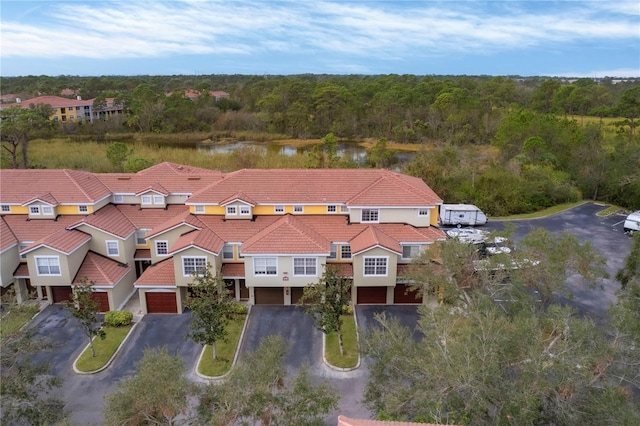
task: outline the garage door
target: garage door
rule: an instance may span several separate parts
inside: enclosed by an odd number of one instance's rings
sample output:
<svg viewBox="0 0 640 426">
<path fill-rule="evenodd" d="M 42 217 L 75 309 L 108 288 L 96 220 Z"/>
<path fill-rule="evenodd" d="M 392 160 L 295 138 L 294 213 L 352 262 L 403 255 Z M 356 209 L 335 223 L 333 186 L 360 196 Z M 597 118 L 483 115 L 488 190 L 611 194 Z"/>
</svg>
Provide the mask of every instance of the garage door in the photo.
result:
<svg viewBox="0 0 640 426">
<path fill-rule="evenodd" d="M 51 288 L 53 300 L 54 303 L 59 303 L 68 301 L 72 301 L 72 290 L 71 286 L 53 286 Z"/>
<path fill-rule="evenodd" d="M 397 284 L 394 289 L 394 304 L 422 304 L 422 296 L 416 297 L 418 292 L 414 290 L 409 292 L 409 286 L 404 284 Z"/>
<path fill-rule="evenodd" d="M 106 292 L 93 292 L 92 294 L 92 298 L 98 302 L 99 313 L 100 312 L 106 312 L 110 310 L 108 297 L 108 293 Z"/>
<path fill-rule="evenodd" d="M 263 304 L 272 305 L 284 305 L 284 296 L 283 287 L 278 287 L 274 288 L 254 288 L 255 304 L 265 305 Z"/>
<path fill-rule="evenodd" d="M 168 292 L 147 292 L 145 294 L 147 306 L 147 313 L 177 313 L 177 307 L 176 294 Z"/>
<path fill-rule="evenodd" d="M 357 287 L 357 304 L 386 304 L 386 299 L 387 287 Z"/>
<path fill-rule="evenodd" d="M 298 303 L 302 297 L 303 293 L 304 287 L 292 287 L 291 290 L 291 304 L 298 304 Z"/>
</svg>

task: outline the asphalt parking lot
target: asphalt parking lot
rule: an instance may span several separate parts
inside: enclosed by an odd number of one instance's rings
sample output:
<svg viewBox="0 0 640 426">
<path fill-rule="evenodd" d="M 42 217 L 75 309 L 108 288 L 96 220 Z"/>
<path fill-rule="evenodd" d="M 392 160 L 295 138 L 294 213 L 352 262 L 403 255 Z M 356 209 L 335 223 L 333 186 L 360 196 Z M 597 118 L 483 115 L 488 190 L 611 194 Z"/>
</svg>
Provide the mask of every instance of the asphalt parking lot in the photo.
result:
<svg viewBox="0 0 640 426">
<path fill-rule="evenodd" d="M 183 357 L 188 377 L 195 379 L 193 372 L 201 347 L 186 338 L 191 318 L 189 314 L 175 315 L 146 315 L 135 328 L 124 349 L 107 370 L 94 375 L 77 375 L 72 372 L 72 363 L 88 342 L 75 320 L 60 305 L 51 305 L 39 314 L 31 325 L 37 332 L 37 336 L 45 338 L 55 345 L 52 351 L 34 356 L 35 361 L 50 361 L 53 375 L 63 378 L 61 396 L 67 403 L 66 407 L 71 413 L 71 424 L 102 424 L 103 396 L 110 391 L 119 380 L 134 373 L 136 365 L 142 357 L 145 348 L 166 346 L 170 353 Z M 281 334 L 290 347 L 284 360 L 291 374 L 304 364 L 309 365 L 314 379 L 328 380 L 341 394 L 340 407 L 326 418 L 327 424 L 335 424 L 339 414 L 357 418 L 368 418 L 372 415 L 361 403 L 367 375 L 367 364 L 365 359 L 359 369 L 349 372 L 341 372 L 330 369 L 322 362 L 322 335 L 313 325 L 313 321 L 301 308 L 280 306 L 253 306 L 241 348 L 240 360 L 243 353 L 255 349 L 263 337 L 272 334 Z M 607 260 L 606 268 L 611 276 L 615 275 L 631 248 L 631 238 L 622 232 L 623 215 L 595 216 L 605 206 L 587 203 L 567 211 L 540 219 L 511 221 L 515 229 L 513 238 L 516 244 L 534 227 L 543 227 L 555 234 L 566 231 L 576 235 L 584 242 L 591 242 Z M 605 318 L 608 307 L 615 301 L 615 293 L 619 286 L 613 279 L 605 280 L 601 288 L 592 289 L 579 285 L 573 276 L 566 282 L 575 299 L 565 302 L 573 304 L 583 315 L 591 315 L 598 319 Z M 417 323 L 417 307 L 409 305 L 356 306 L 356 312 L 361 335 L 376 325 L 375 314 L 381 312 L 396 316 L 402 324 L 415 331 Z M 506 222 L 490 221 L 483 229 L 502 230 Z"/>
</svg>

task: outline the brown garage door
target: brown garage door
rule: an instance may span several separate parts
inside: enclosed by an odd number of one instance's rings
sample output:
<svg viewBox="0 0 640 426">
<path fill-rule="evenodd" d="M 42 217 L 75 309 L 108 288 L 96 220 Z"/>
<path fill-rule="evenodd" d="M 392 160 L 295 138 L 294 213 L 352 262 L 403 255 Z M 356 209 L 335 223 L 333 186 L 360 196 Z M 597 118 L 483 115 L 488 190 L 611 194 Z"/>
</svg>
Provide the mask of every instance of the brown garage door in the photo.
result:
<svg viewBox="0 0 640 426">
<path fill-rule="evenodd" d="M 145 294 L 147 306 L 147 313 L 177 313 L 177 307 L 176 294 L 171 292 L 147 292 Z"/>
<path fill-rule="evenodd" d="M 357 304 L 386 304 L 386 299 L 387 287 L 357 287 Z"/>
<path fill-rule="evenodd" d="M 394 289 L 394 304 L 422 304 L 422 296 L 416 297 L 418 293 L 416 290 L 410 291 L 409 286 L 405 284 L 397 284 Z"/>
<path fill-rule="evenodd" d="M 304 289 L 304 287 L 292 287 L 291 290 L 291 304 L 298 304 L 298 303 L 302 297 Z"/>
<path fill-rule="evenodd" d="M 269 288 L 264 287 L 262 288 L 254 288 L 255 304 L 280 305 L 284 305 L 284 296 L 283 287 Z"/>
<path fill-rule="evenodd" d="M 72 286 L 53 286 L 51 288 L 53 300 L 54 303 L 59 303 L 68 301 L 72 301 Z"/>
<path fill-rule="evenodd" d="M 106 292 L 93 292 L 92 294 L 92 298 L 98 302 L 99 313 L 100 312 L 106 312 L 110 310 L 108 297 L 108 293 Z"/>
</svg>

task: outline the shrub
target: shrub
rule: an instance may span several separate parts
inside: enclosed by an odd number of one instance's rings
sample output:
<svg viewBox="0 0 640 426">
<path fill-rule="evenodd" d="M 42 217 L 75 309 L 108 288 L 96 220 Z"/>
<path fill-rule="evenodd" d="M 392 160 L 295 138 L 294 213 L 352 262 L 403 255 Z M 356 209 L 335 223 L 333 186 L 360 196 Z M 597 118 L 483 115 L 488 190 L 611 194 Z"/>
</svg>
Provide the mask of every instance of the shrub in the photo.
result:
<svg viewBox="0 0 640 426">
<path fill-rule="evenodd" d="M 115 327 L 129 326 L 132 323 L 133 315 L 130 311 L 108 311 L 105 315 L 104 324 L 108 326 Z"/>
<path fill-rule="evenodd" d="M 234 303 L 229 306 L 229 315 L 241 315 L 245 314 L 249 311 L 248 310 L 247 306 L 244 305 L 239 303 Z"/>
</svg>

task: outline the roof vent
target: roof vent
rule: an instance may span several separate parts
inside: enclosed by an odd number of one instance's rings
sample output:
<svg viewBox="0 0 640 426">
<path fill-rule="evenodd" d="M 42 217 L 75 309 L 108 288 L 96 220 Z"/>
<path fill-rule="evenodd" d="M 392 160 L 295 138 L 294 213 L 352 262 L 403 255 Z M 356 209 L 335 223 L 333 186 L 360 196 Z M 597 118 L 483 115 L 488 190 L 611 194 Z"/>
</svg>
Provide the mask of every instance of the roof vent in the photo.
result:
<svg viewBox="0 0 640 426">
<path fill-rule="evenodd" d="M 126 177 L 119 177 L 116 179 L 121 180 L 129 180 L 132 178 L 128 176 L 124 176 Z"/>
<path fill-rule="evenodd" d="M 198 176 L 194 176 L 196 177 L 188 177 L 188 180 L 196 181 L 202 179 Z"/>
</svg>

